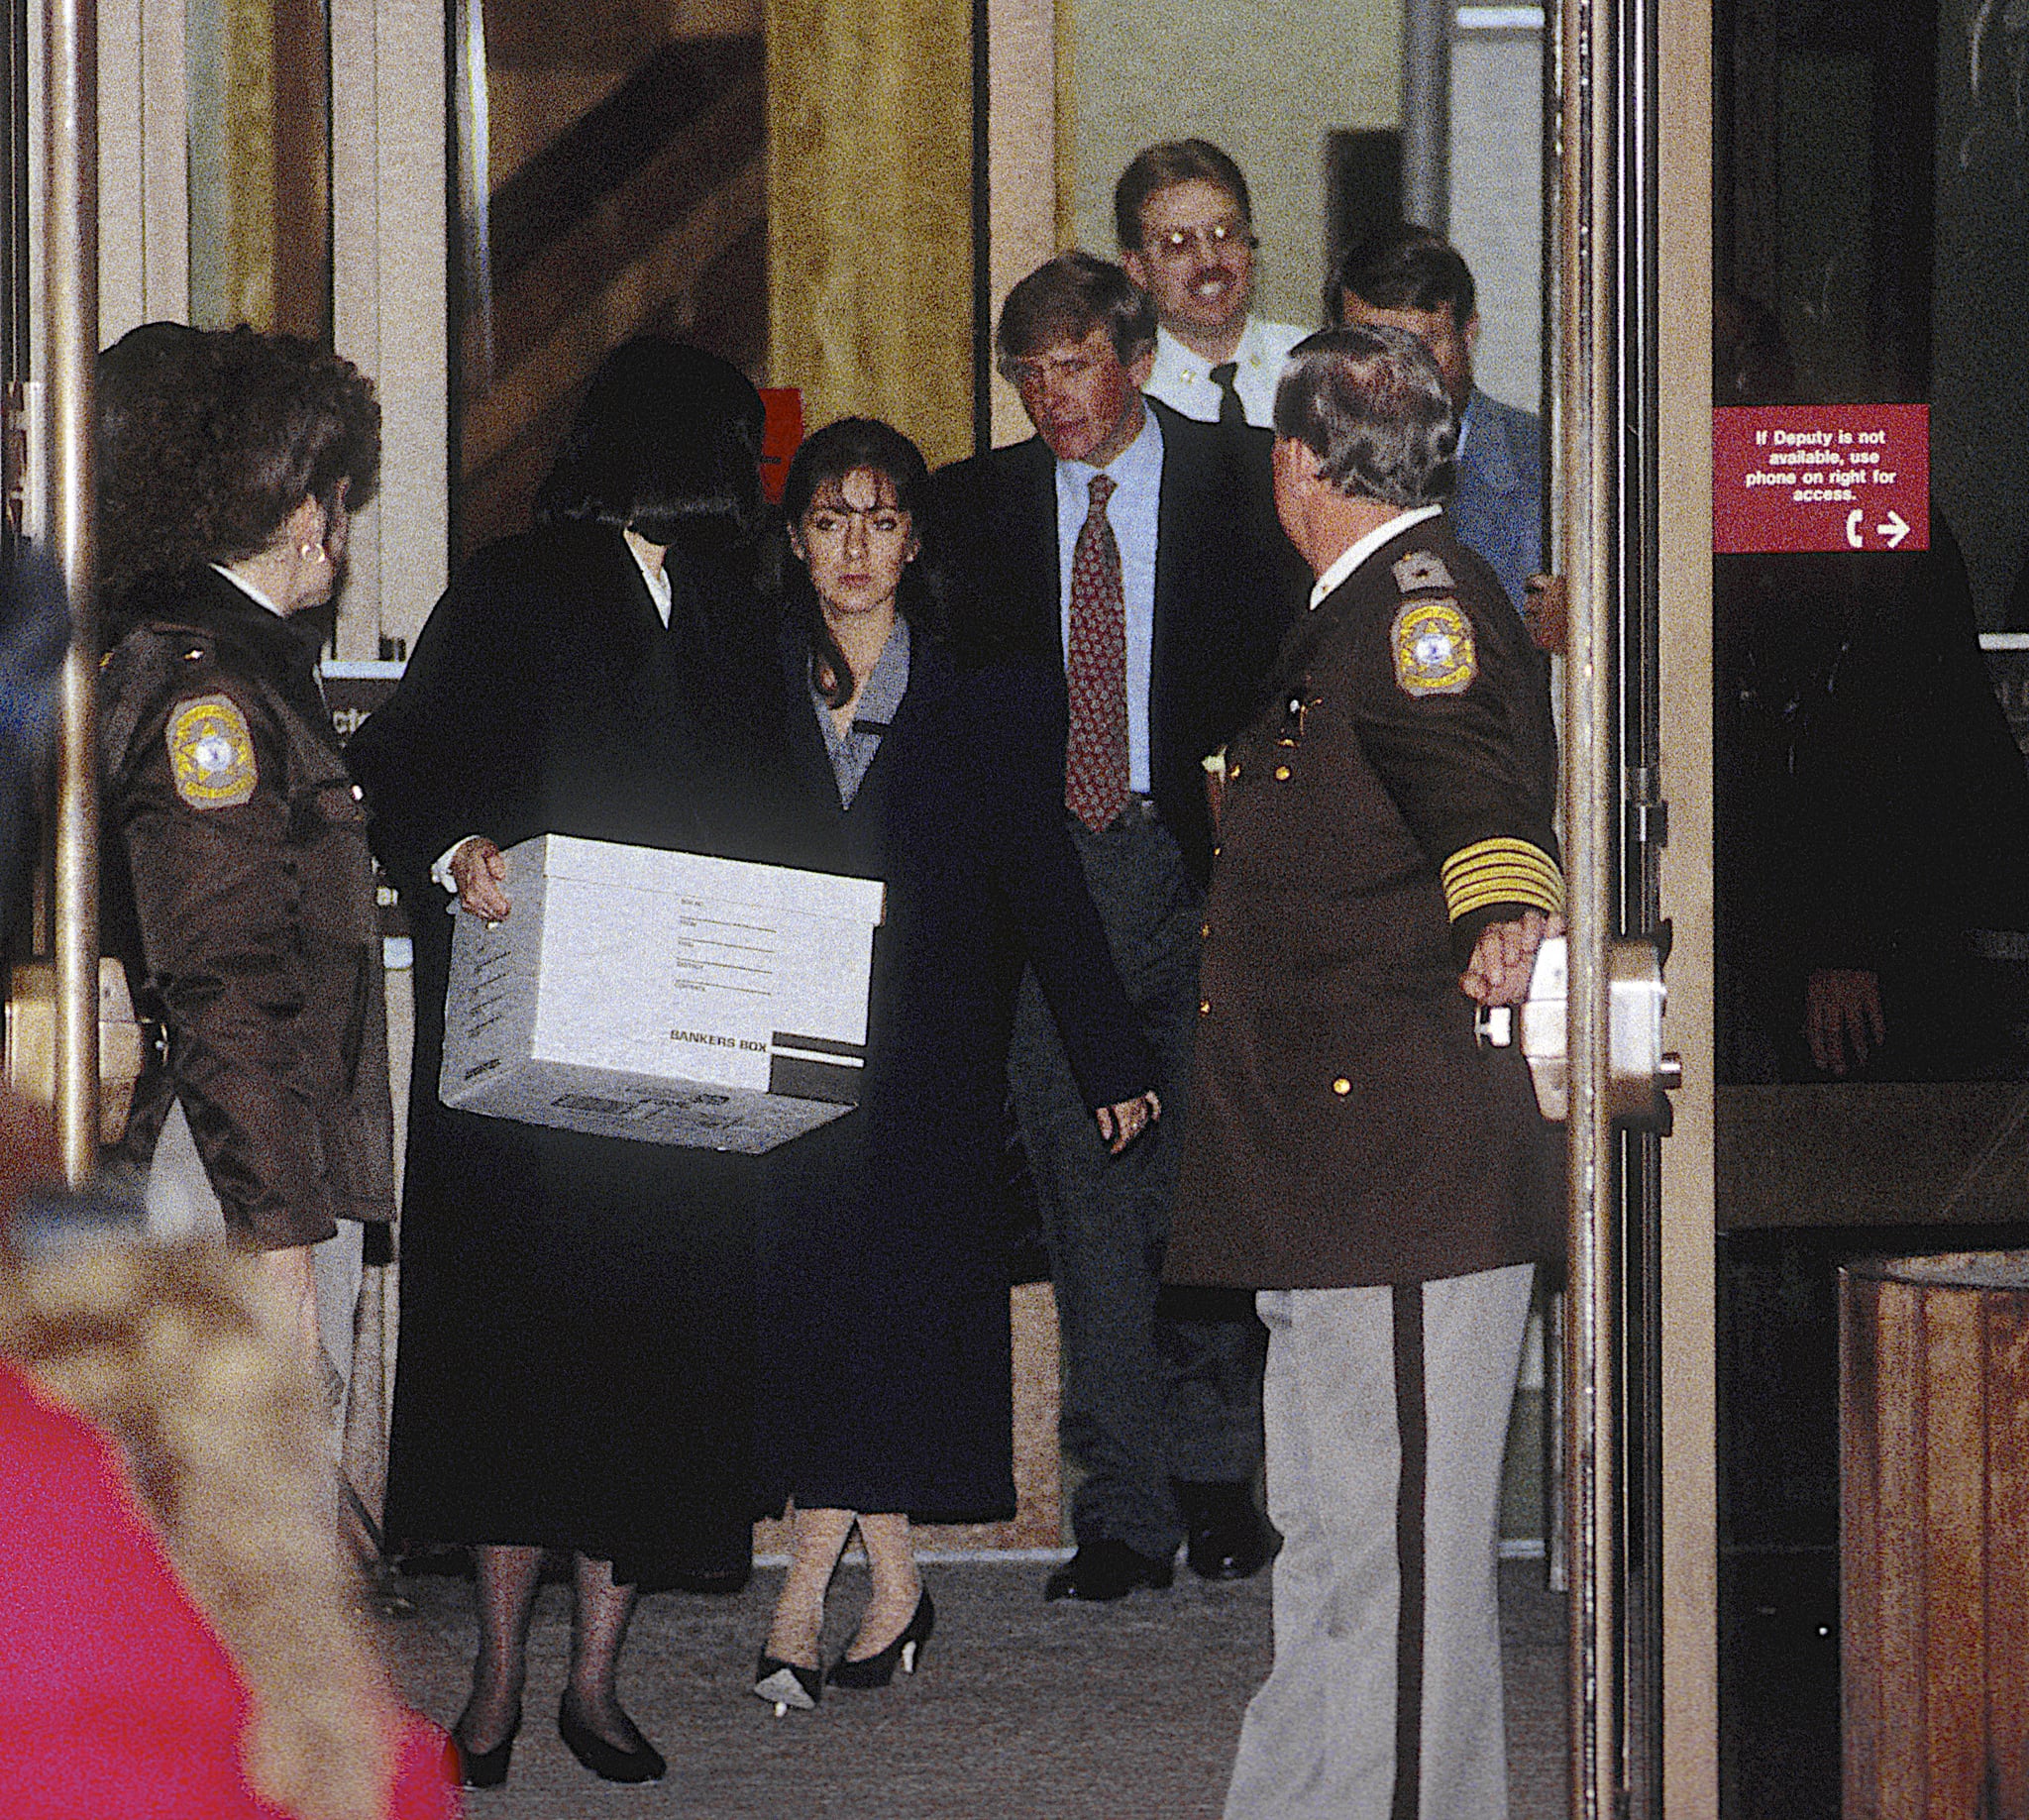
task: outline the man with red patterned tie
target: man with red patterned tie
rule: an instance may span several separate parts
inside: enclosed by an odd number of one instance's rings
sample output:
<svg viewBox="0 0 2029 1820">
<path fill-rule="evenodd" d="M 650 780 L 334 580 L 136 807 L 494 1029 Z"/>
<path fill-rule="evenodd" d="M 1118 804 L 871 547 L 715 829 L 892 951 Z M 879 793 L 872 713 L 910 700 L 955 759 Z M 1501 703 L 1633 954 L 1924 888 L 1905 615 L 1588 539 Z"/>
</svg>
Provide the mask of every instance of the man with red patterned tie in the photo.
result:
<svg viewBox="0 0 2029 1820">
<path fill-rule="evenodd" d="M 1256 710 L 1274 653 L 1296 605 L 1293 554 L 1272 525 L 1266 432 L 1193 422 L 1142 396 L 1156 338 L 1154 306 L 1116 265 L 1070 252 L 1042 266 L 1010 292 L 996 335 L 1001 370 L 1018 391 L 1037 436 L 942 471 L 920 512 L 928 549 L 949 569 L 958 640 L 1010 644 L 1061 662 L 1066 678 L 1066 815 L 1118 963 L 1160 1063 L 1161 1124 L 1120 1158 L 1098 1143 L 1034 982 L 1025 982 L 1011 1062 L 1016 1110 L 1043 1211 L 1065 1357 L 1062 1439 L 1085 1472 L 1072 1504 L 1078 1554 L 1050 1578 L 1045 1596 L 1103 1600 L 1170 1585 L 1175 1549 L 1188 1539 L 1190 1565 L 1207 1578 L 1240 1578 L 1259 1569 L 1270 1543 L 1250 1490 L 1258 1456 L 1256 1368 L 1261 1333 L 1243 1303 L 1212 1298 L 1157 1310 L 1197 1006 L 1200 921 L 1214 839 L 1202 765 Z"/>
</svg>

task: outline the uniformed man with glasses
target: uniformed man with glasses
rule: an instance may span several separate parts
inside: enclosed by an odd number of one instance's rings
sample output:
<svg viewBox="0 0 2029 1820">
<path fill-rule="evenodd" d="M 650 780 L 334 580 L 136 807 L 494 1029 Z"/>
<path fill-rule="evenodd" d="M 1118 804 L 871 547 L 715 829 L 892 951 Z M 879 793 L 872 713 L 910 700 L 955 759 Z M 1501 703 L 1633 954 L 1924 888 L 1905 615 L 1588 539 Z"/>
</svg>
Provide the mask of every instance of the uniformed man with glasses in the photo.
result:
<svg viewBox="0 0 2029 1820">
<path fill-rule="evenodd" d="M 1154 300 L 1158 317 L 1157 345 L 1145 392 L 1197 420 L 1270 425 L 1276 383 L 1288 352 L 1308 331 L 1251 314 L 1255 246 L 1247 182 L 1237 165 L 1220 147 L 1196 138 L 1148 146 L 1131 161 L 1115 187 L 1115 217 L 1124 269 Z"/>
</svg>

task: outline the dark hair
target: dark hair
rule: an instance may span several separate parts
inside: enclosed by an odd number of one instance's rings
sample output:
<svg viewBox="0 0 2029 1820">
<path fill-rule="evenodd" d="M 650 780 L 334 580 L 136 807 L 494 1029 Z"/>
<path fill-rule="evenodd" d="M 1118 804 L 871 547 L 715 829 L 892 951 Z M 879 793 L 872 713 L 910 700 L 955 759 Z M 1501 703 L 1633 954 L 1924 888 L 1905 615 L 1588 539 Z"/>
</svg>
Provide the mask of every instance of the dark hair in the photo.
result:
<svg viewBox="0 0 2029 1820">
<path fill-rule="evenodd" d="M 1154 347 L 1157 321 L 1154 303 L 1118 265 L 1075 249 L 1056 256 L 1020 280 L 1010 292 L 1002 308 L 996 335 L 997 364 L 1003 376 L 1014 382 L 1013 367 L 1018 360 L 1049 348 L 1081 342 L 1097 328 L 1104 328 L 1121 364 L 1128 364 Z"/>
<path fill-rule="evenodd" d="M 891 425 L 875 418 L 842 417 L 812 434 L 800 447 L 786 475 L 782 504 L 788 532 L 799 527 L 817 495 L 859 470 L 870 470 L 893 483 L 900 508 L 913 514 L 928 477 L 925 460 L 912 440 Z M 830 706 L 838 707 L 853 696 L 857 681 L 826 620 L 805 564 L 793 559 L 786 566 L 791 606 L 809 644 L 809 682 Z M 904 572 L 897 595 L 897 613 L 933 638 L 942 638 L 942 613 L 935 587 L 919 559 Z"/>
<path fill-rule="evenodd" d="M 763 511 L 758 467 L 764 412 L 758 391 L 737 367 L 702 350 L 660 336 L 641 335 L 608 353 L 592 376 L 550 473 L 536 491 L 535 523 L 587 522 L 636 530 L 648 542 L 666 546 L 691 540 L 729 541 L 756 528 Z"/>
<path fill-rule="evenodd" d="M 100 356 L 98 433 L 101 584 L 107 600 L 116 602 L 144 575 L 177 572 L 204 562 L 232 563 L 264 551 L 306 498 L 331 511 L 344 491 L 349 508 L 363 506 L 374 496 L 379 465 L 379 409 L 371 383 L 352 363 L 299 337 L 238 329 L 200 333 L 175 324 L 153 322 L 131 333 Z"/>
<path fill-rule="evenodd" d="M 1289 357 L 1274 399 L 1275 434 L 1298 441 L 1318 457 L 1321 473 L 1344 493 L 1409 508 L 1437 502 L 1455 489 L 1456 418 L 1437 363 L 1420 337 L 1388 324 L 1323 330 L 1298 344 Z"/>
<path fill-rule="evenodd" d="M 1245 178 L 1235 161 L 1218 146 L 1199 137 L 1150 145 L 1135 156 L 1117 182 L 1114 194 L 1115 224 L 1119 243 L 1123 250 L 1137 250 L 1142 244 L 1142 214 L 1148 199 L 1158 191 L 1186 181 L 1202 180 L 1227 191 L 1235 202 L 1243 219 L 1251 225 L 1251 202 Z"/>
<path fill-rule="evenodd" d="M 1343 295 L 1348 291 L 1376 309 L 1449 310 L 1454 329 L 1462 332 L 1476 312 L 1476 286 L 1464 260 L 1450 244 L 1430 230 L 1414 224 L 1398 224 L 1350 248 L 1339 261 L 1326 301 L 1328 317 L 1335 327 L 1344 324 Z"/>
</svg>

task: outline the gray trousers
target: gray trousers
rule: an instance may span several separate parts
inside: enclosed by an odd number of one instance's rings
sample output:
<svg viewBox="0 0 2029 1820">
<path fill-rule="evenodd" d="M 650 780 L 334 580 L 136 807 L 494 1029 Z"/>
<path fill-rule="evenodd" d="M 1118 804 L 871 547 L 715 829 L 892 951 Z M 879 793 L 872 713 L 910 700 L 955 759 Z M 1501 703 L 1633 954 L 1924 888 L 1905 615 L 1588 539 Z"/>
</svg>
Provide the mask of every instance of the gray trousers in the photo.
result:
<svg viewBox="0 0 2029 1820">
<path fill-rule="evenodd" d="M 1496 1570 L 1501 1466 L 1534 1270 L 1521 1265 L 1412 1286 L 1262 1292 L 1256 1301 L 1269 1333 L 1265 1409 L 1269 1515 L 1286 1539 L 1273 1570 L 1274 1667 L 1247 1708 L 1225 1811 L 1227 1820 L 1505 1820 L 1507 1792 Z"/>
<path fill-rule="evenodd" d="M 1158 1063 L 1162 1118 L 1117 1158 L 1102 1143 L 1032 973 L 1022 983 L 1010 1064 L 1017 1119 L 1037 1189 L 1056 1296 L 1063 1360 L 1060 1441 L 1085 1473 L 1072 1498 L 1072 1522 L 1078 1542 L 1119 1541 L 1151 1557 L 1173 1554 L 1185 1535 L 1169 1485 L 1170 1477 L 1209 1482 L 1252 1479 L 1259 1455 L 1259 1377 L 1264 1336 L 1241 1297 L 1228 1319 L 1178 1319 L 1158 1309 L 1197 1017 L 1202 899 L 1172 838 L 1138 798 L 1111 827 L 1096 836 L 1073 819 L 1069 825 L 1121 977 Z"/>
</svg>

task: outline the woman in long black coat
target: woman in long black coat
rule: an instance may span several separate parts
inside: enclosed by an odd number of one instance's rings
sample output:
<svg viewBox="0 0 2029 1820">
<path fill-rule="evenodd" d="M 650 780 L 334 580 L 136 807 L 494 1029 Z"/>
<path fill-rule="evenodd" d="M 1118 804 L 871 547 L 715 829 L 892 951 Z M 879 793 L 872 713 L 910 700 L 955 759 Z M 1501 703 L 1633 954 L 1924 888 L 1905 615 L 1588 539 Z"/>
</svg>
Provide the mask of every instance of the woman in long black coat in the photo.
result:
<svg viewBox="0 0 2029 1820">
<path fill-rule="evenodd" d="M 856 1521 L 873 1566 L 873 1599 L 829 1680 L 843 1686 L 883 1686 L 928 1635 L 933 1612 L 913 1567 L 909 1520 L 987 1520 L 1014 1514 L 1008 1279 L 993 1221 L 1010 1030 L 1021 966 L 1032 959 L 1101 1130 L 1121 1148 L 1155 1115 L 1154 1074 L 1064 827 L 1062 704 L 1044 670 L 1026 663 L 961 664 L 936 641 L 928 597 L 910 570 L 917 550 L 908 505 L 925 474 L 908 439 L 883 423 L 848 418 L 812 436 L 791 466 L 784 502 L 798 569 L 784 644 L 787 735 L 801 788 L 802 865 L 883 880 L 887 917 L 876 938 L 865 1082 L 854 1113 L 770 1154 L 760 1248 L 760 1347 L 767 1390 L 758 1408 L 763 1502 L 794 1507 L 792 1562 L 754 1689 L 780 1705 L 811 1706 L 821 1690 L 818 1648 L 826 1583 Z"/>
<path fill-rule="evenodd" d="M 376 848 L 409 909 L 416 950 L 417 1026 L 403 1224 L 402 1331 L 390 1451 L 387 1529 L 401 1539 L 475 1545 L 481 1637 L 471 1698 L 455 1729 L 475 1786 L 500 1780 L 520 1715 L 524 1645 L 543 1547 L 575 1552 L 578 1624 L 559 1727 L 583 1763 L 612 1780 L 651 1780 L 664 1766 L 615 1699 L 613 1672 L 636 1590 L 700 1561 L 730 1563 L 743 1579 L 750 1536 L 752 1160 L 520 1124 L 444 1108 L 437 1094 L 453 910 L 498 919 L 513 908 L 502 850 L 545 831 L 657 847 L 736 853 L 753 799 L 722 653 L 726 629 L 758 609 L 705 550 L 756 514 L 759 396 L 737 371 L 694 349 L 643 337 L 607 358 L 536 501 L 536 530 L 481 551 L 434 609 L 394 696 L 355 735 L 348 754 L 374 811 Z"/>
</svg>

